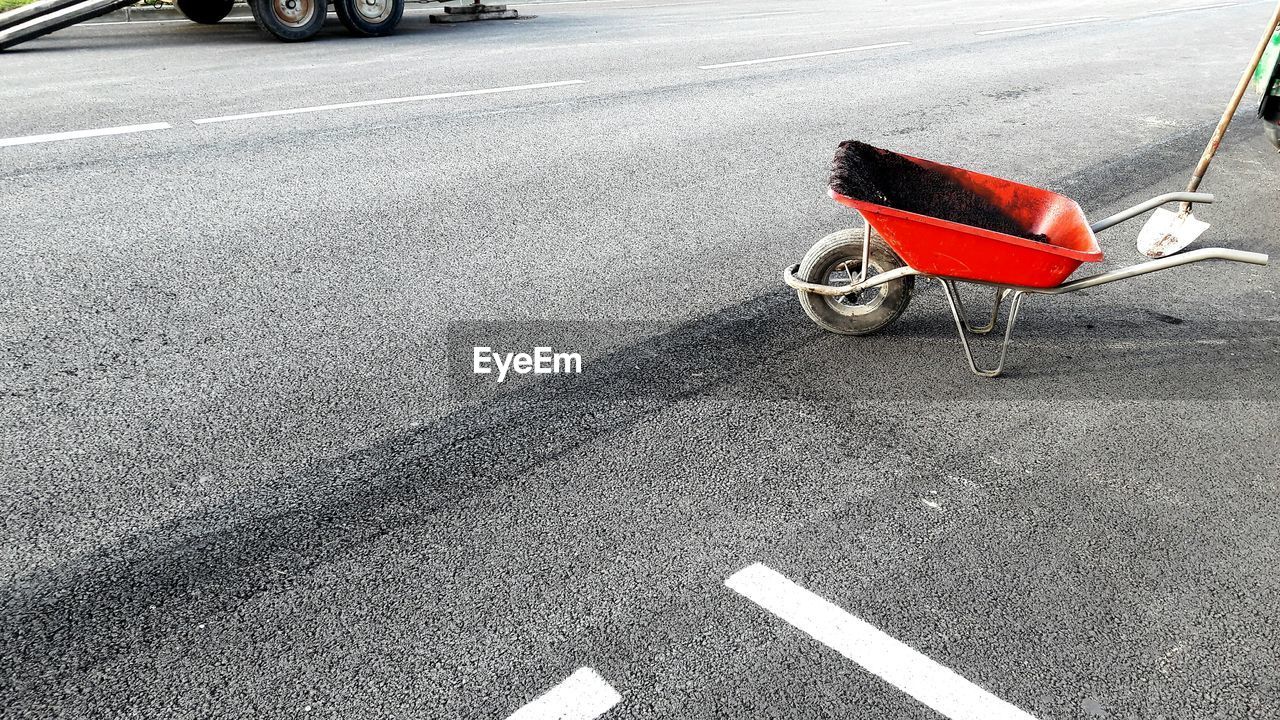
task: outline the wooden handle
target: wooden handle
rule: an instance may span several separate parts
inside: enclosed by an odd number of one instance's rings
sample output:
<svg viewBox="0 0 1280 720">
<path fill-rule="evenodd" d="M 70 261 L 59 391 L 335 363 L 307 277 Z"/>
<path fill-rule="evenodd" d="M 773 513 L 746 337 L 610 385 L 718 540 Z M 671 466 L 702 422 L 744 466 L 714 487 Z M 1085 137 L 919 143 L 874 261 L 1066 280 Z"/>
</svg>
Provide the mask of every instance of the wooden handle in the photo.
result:
<svg viewBox="0 0 1280 720">
<path fill-rule="evenodd" d="M 1240 80 L 1229 104 L 1221 118 L 1193 173 L 1193 176 L 1187 187 L 1187 192 L 1195 192 L 1198 188 L 1247 89 L 1256 68 L 1270 41 L 1272 36 L 1280 22 L 1280 4 L 1277 4 L 1266 31 L 1254 52 L 1251 60 Z M 1182 207 L 1183 212 L 1190 210 L 1190 203 L 1184 203 Z"/>
</svg>

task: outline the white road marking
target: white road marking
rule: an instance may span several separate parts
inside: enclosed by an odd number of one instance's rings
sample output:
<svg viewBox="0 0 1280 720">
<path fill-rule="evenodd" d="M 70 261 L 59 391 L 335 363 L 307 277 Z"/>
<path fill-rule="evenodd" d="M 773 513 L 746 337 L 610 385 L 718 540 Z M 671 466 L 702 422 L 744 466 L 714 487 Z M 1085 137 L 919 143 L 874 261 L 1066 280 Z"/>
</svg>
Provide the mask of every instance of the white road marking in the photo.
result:
<svg viewBox="0 0 1280 720">
<path fill-rule="evenodd" d="M 101 26 L 114 25 L 134 25 L 141 26 L 145 24 L 189 23 L 192 21 L 185 19 L 171 19 L 167 20 L 147 20 L 127 21 L 129 20 L 115 21 L 87 22 L 78 24 L 79 27 Z M 222 22 L 232 21 L 239 18 L 225 18 Z"/>
<path fill-rule="evenodd" d="M 763 564 L 756 563 L 739 571 L 724 582 L 727 586 L 939 713 L 953 720 L 1036 720 L 1033 716 L 1006 702 L 910 647 L 798 585 Z"/>
<path fill-rule="evenodd" d="M 849 53 L 909 45 L 911 43 L 904 41 L 901 41 L 822 51 L 742 61 L 729 62 L 702 66 L 697 67 L 704 70 L 743 66 L 786 61 L 791 60 Z"/>
<path fill-rule="evenodd" d="M 78 23 L 75 27 L 105 26 L 114 25 L 130 25 L 140 27 L 156 24 L 192 23 L 191 19 L 181 19 L 103 21 Z M 230 16 L 220 20 L 218 24 L 245 24 L 255 22 L 251 16 Z"/>
<path fill-rule="evenodd" d="M 989 35 L 1018 32 L 1032 30 L 1088 23 L 1097 22 L 1109 19 L 1106 15 L 1047 23 L 982 31 L 975 33 L 978 35 Z"/>
<path fill-rule="evenodd" d="M 626 5 L 616 5 L 615 2 L 638 2 L 643 0 L 568 0 L 564 2 L 543 2 L 523 4 L 518 5 L 519 8 L 528 12 L 556 12 L 555 8 L 550 6 L 588 4 L 598 4 L 603 5 L 598 10 L 621 11 L 627 11 L 643 9 L 676 9 L 688 7 L 697 7 L 711 4 L 711 0 L 697 0 L 693 2 Z M 565 8 L 566 13 L 573 8 Z M 546 10 L 539 11 L 544 6 Z"/>
<path fill-rule="evenodd" d="M 621 701 L 621 697 L 613 687 L 591 668 L 583 667 L 571 674 L 568 678 L 522 707 L 509 716 L 508 720 L 593 720 L 607 712 Z"/>
<path fill-rule="evenodd" d="M 117 135 L 157 130 L 170 129 L 171 124 L 162 122 L 146 124 L 74 131 L 0 139 L 0 147 L 59 141 L 104 136 Z"/>
<path fill-rule="evenodd" d="M 553 2 L 515 2 L 510 4 L 523 7 L 525 6 L 532 7 L 558 5 L 589 4 L 600 4 L 626 2 L 629 0 L 561 0 Z"/>
<path fill-rule="evenodd" d="M 1234 7 L 1241 4 L 1237 2 L 1230 2 L 1214 4 L 1161 9 L 1144 13 L 1143 16 L 1149 16 L 1200 10 L 1216 9 Z"/>
<path fill-rule="evenodd" d="M 228 122 L 242 120 L 363 107 L 397 104 L 450 98 L 515 92 L 583 84 L 584 80 L 563 81 L 495 88 L 452 92 L 332 104 L 207 118 L 192 120 L 196 124 L 204 124 Z"/>
<path fill-rule="evenodd" d="M 732 20 L 754 18 L 767 17 L 805 13 L 812 11 L 796 10 L 787 10 L 783 11 L 778 11 L 762 12 L 714 17 L 711 19 L 724 20 Z"/>
<path fill-rule="evenodd" d="M 637 0 L 556 0 L 544 2 L 515 2 L 507 3 L 514 6 L 532 8 L 543 6 L 565 5 L 588 4 L 611 4 L 625 2 L 634 2 Z M 643 7 L 679 7 L 685 5 L 689 5 L 704 4 L 705 3 L 694 1 L 696 2 L 680 2 L 666 3 L 658 5 L 648 5 Z"/>
<path fill-rule="evenodd" d="M 78 23 L 76 27 L 124 25 L 144 26 L 150 24 L 191 23 L 189 19 L 138 20 L 103 21 Z M 245 24 L 255 22 L 251 16 L 230 16 L 221 20 L 218 24 L 232 24 L 236 23 Z M 424 15 L 433 13 L 435 8 L 406 8 L 404 12 L 408 14 L 417 14 Z M 378 62 L 385 62 L 382 58 Z"/>
</svg>

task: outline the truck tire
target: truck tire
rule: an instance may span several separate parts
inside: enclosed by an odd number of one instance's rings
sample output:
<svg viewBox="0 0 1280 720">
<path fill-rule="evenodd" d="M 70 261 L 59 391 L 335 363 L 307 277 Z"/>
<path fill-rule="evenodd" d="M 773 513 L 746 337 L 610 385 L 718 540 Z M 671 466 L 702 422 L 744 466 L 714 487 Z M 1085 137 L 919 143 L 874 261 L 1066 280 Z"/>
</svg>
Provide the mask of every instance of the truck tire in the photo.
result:
<svg viewBox="0 0 1280 720">
<path fill-rule="evenodd" d="M 405 0 L 334 0 L 336 12 L 343 25 L 353 34 L 359 36 L 381 36 L 391 34 L 400 22 L 405 8 Z"/>
<path fill-rule="evenodd" d="M 200 24 L 215 24 L 226 17 L 233 7 L 234 0 L 175 0 L 175 6 L 187 19 Z"/>
<path fill-rule="evenodd" d="M 308 40 L 318 33 L 324 23 L 327 13 L 327 0 L 249 0 L 250 9 L 257 24 L 262 30 L 282 41 L 293 42 Z"/>
</svg>

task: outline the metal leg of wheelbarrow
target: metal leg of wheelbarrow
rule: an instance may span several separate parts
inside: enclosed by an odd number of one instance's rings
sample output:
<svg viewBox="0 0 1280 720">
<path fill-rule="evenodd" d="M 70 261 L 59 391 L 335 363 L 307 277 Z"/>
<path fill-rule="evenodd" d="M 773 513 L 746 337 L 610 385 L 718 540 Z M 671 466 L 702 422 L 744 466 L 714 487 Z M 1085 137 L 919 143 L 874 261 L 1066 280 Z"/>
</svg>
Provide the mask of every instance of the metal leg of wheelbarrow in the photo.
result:
<svg viewBox="0 0 1280 720">
<path fill-rule="evenodd" d="M 1003 299 L 1011 292 L 1006 288 L 997 287 L 995 293 L 991 318 L 987 324 L 980 326 L 975 326 L 970 323 L 968 313 L 964 306 L 962 298 L 958 292 L 954 293 L 954 301 L 958 314 L 969 333 L 976 335 L 984 335 L 989 333 L 995 328 Z M 951 282 L 943 279 L 945 285 Z"/>
<path fill-rule="evenodd" d="M 949 306 L 969 365 L 973 373 L 981 377 L 995 377 L 1001 374 L 1010 342 L 1012 329 L 1016 321 L 1024 295 L 1022 291 L 997 288 L 991 320 L 987 325 L 975 328 L 971 326 L 963 307 L 962 301 L 953 281 L 945 278 L 940 278 L 945 290 Z M 968 334 L 982 335 L 991 331 L 996 324 L 1000 307 L 1005 296 L 1012 296 L 1011 303 L 997 363 L 994 368 L 987 370 L 979 369 L 975 361 L 968 339 Z"/>
</svg>

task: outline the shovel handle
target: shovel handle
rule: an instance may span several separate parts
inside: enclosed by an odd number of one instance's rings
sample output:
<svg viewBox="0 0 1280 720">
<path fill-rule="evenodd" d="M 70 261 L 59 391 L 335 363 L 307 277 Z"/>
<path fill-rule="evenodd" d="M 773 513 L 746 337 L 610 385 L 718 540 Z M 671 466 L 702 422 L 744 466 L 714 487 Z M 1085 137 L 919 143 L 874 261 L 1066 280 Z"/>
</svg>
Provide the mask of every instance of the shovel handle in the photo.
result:
<svg viewBox="0 0 1280 720">
<path fill-rule="evenodd" d="M 1256 48 L 1249 64 L 1239 82 L 1228 106 L 1222 116 L 1194 171 L 1193 176 L 1187 187 L 1187 192 L 1196 192 L 1202 179 L 1219 147 L 1225 133 L 1251 81 L 1254 72 L 1269 43 L 1272 36 L 1280 22 L 1280 3 L 1278 3 L 1273 13 L 1262 38 Z M 1191 202 L 1184 202 L 1181 206 L 1181 213 L 1188 213 L 1191 208 Z"/>
</svg>

